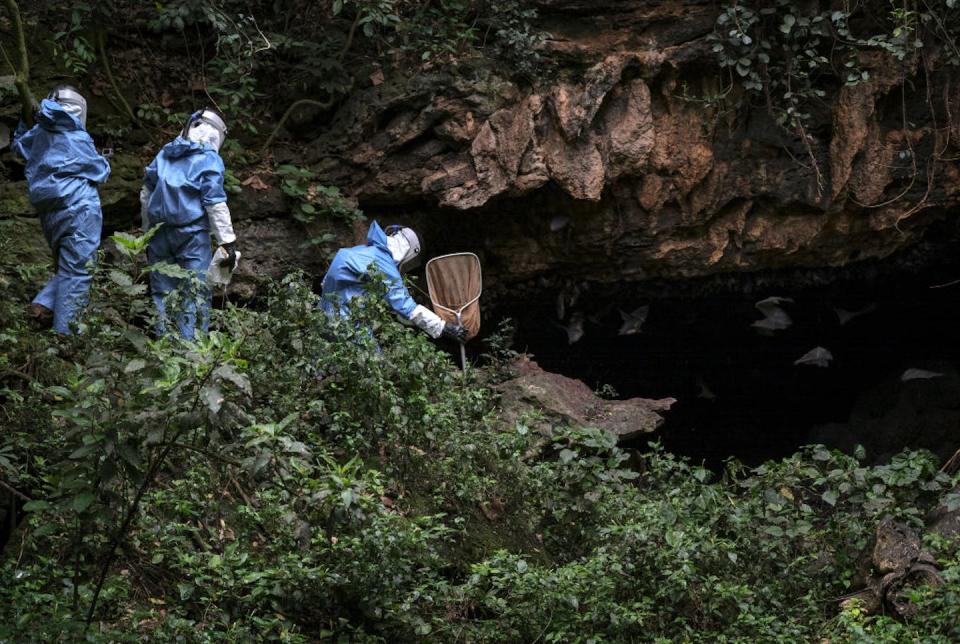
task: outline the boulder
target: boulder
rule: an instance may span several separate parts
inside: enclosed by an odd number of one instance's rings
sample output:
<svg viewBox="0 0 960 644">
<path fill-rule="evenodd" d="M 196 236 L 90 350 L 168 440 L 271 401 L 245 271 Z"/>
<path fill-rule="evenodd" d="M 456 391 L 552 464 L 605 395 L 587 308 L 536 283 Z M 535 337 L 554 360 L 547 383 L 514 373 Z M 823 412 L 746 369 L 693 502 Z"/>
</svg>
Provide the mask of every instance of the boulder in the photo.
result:
<svg viewBox="0 0 960 644">
<path fill-rule="evenodd" d="M 876 527 L 870 542 L 861 555 L 852 583 L 854 592 L 841 599 L 841 607 L 857 599 L 868 614 L 883 612 L 901 619 L 909 619 L 917 614 L 918 608 L 911 600 L 910 588 L 920 585 L 942 585 L 944 581 L 940 574 L 934 557 L 923 549 L 920 537 L 909 527 L 888 518 L 881 521 Z"/>
<path fill-rule="evenodd" d="M 501 419 L 505 426 L 512 426 L 525 415 L 527 419 L 535 418 L 532 429 L 550 437 L 553 427 L 573 425 L 599 427 L 617 436 L 619 441 L 626 441 L 657 430 L 664 422 L 663 414 L 677 401 L 672 398 L 654 400 L 639 398 L 623 400 L 608 400 L 599 397 L 581 381 L 545 371 L 526 356 L 522 356 L 511 366 L 512 378 L 496 386 L 500 397 Z M 531 416 L 530 411 L 538 412 Z"/>
</svg>

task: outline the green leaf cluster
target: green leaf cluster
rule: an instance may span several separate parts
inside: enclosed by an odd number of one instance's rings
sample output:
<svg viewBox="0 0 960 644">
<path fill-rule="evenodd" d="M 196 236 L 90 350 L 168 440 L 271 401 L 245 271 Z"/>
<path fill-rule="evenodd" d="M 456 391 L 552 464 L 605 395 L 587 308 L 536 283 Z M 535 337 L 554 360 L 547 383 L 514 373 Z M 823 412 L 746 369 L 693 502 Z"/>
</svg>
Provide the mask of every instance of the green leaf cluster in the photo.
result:
<svg viewBox="0 0 960 644">
<path fill-rule="evenodd" d="M 151 305 L 143 292 L 129 290 L 142 281 L 144 237 L 118 236 L 119 264 L 100 264 L 78 335 L 64 338 L 31 330 L 14 298 L 0 301 L 0 393 L 5 431 L 0 440 L 0 474 L 31 501 L 15 506 L 20 522 L 0 557 L 0 640 L 313 641 L 329 637 L 349 641 L 853 641 L 956 640 L 960 605 L 960 542 L 945 536 L 929 536 L 926 544 L 943 569 L 945 585 L 911 590 L 918 613 L 908 624 L 838 606 L 876 521 L 889 516 L 919 529 L 932 507 L 959 508 L 958 480 L 941 473 L 930 453 L 906 452 L 879 466 L 817 446 L 750 470 L 733 461 L 715 473 L 653 447 L 626 451 L 603 429 L 549 423 L 533 408 L 509 426 L 501 418 L 495 384 L 510 375 L 476 368 L 464 374 L 422 334 L 398 323 L 385 306 L 383 276 L 371 272 L 368 297 L 350 301 L 347 318 L 325 316 L 302 274 L 272 284 L 257 306 L 217 309 L 209 333 L 193 342 L 151 336 Z M 0 238 L 0 275 L 16 293 L 31 288 L 4 258 L 12 240 Z M 505 358 L 504 328 L 492 364 Z"/>
</svg>

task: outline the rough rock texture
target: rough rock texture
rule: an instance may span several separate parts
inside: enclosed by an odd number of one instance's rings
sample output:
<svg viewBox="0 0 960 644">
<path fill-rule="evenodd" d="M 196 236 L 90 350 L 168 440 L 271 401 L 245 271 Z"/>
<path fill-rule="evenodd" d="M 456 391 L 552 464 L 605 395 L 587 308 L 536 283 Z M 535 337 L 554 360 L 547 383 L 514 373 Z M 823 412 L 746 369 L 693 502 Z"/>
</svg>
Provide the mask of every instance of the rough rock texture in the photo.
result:
<svg viewBox="0 0 960 644">
<path fill-rule="evenodd" d="M 543 54 L 557 64 L 557 74 L 528 86 L 511 82 L 484 68 L 403 77 L 396 73 L 382 84 L 359 91 L 340 107 L 326 131 L 310 144 L 306 159 L 328 180 L 340 184 L 369 211 L 413 219 L 435 233 L 429 251 L 474 250 L 481 252 L 491 285 L 508 276 L 514 282 L 560 272 L 598 282 L 685 278 L 725 272 L 843 265 L 854 260 L 885 257 L 915 241 L 928 223 L 958 203 L 960 172 L 950 157 L 949 127 L 935 128 L 925 102 L 912 102 L 906 127 L 890 106 L 922 73 L 874 54 L 863 58 L 872 80 L 836 91 L 812 128 L 810 145 L 778 127 L 763 109 L 728 111 L 705 99 L 725 91 L 705 36 L 712 31 L 718 5 L 699 0 L 675 2 L 540 0 L 542 27 L 552 34 Z"/>
<path fill-rule="evenodd" d="M 954 539 L 960 537 L 960 509 L 952 509 L 945 503 L 932 510 L 927 519 L 927 524 L 930 531 L 948 539 Z M 954 496 L 960 495 L 960 486 L 951 491 Z"/>
<path fill-rule="evenodd" d="M 668 411 L 675 400 L 671 398 L 656 400 L 637 398 L 626 400 L 605 400 L 598 397 L 581 381 L 544 371 L 534 362 L 522 356 L 512 367 L 513 378 L 497 386 L 500 397 L 501 417 L 505 426 L 512 426 L 521 415 L 527 415 L 536 431 L 549 436 L 553 427 L 563 425 L 591 426 L 608 430 L 623 441 L 657 430 L 663 423 L 662 413 Z M 543 416 L 539 419 L 532 419 L 529 414 L 533 409 Z"/>
<path fill-rule="evenodd" d="M 532 81 L 509 80 L 492 60 L 465 60 L 459 68 L 387 69 L 311 126 L 296 129 L 313 137 L 303 148 L 277 146 L 275 160 L 311 167 L 322 181 L 339 186 L 374 217 L 420 224 L 428 254 L 465 250 L 480 252 L 490 296 L 506 282 L 532 284 L 544 277 L 601 283 L 646 282 L 654 278 L 678 280 L 722 273 L 837 266 L 887 256 L 915 242 L 933 220 L 947 217 L 960 200 L 960 118 L 960 83 L 943 71 L 928 77 L 922 69 L 872 53 L 862 56 L 871 80 L 852 87 L 837 86 L 814 113 L 807 144 L 796 133 L 784 131 L 761 106 L 750 106 L 718 67 L 708 41 L 721 5 L 707 0 L 537 0 L 540 28 L 550 34 L 541 53 L 551 69 Z M 252 294 L 263 271 L 272 277 L 292 266 L 322 274 L 326 257 L 296 242 L 304 237 L 273 177 L 265 174 L 266 190 L 245 186 L 231 201 L 245 258 L 235 290 Z M 115 156 L 115 175 L 103 190 L 107 228 L 135 222 L 140 174 L 146 160 L 128 152 L 131 162 Z M 0 216 L 29 214 L 21 183 L 0 184 Z M 232 168 L 242 182 L 253 170 Z"/>
<path fill-rule="evenodd" d="M 922 548 L 920 537 L 910 527 L 885 518 L 877 526 L 871 541 L 861 555 L 852 584 L 855 592 L 841 600 L 841 606 L 855 599 L 860 601 L 868 614 L 883 612 L 907 620 L 917 614 L 918 607 L 910 601 L 909 592 L 911 587 L 923 584 L 940 585 L 944 583 L 934 557 Z"/>
</svg>

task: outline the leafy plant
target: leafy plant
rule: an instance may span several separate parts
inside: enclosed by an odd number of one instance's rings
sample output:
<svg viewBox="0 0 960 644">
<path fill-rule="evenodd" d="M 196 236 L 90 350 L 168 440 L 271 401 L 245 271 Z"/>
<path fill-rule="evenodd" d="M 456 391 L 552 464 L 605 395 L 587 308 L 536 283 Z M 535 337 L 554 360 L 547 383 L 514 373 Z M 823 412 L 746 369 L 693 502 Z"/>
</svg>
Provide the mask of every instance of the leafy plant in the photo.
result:
<svg viewBox="0 0 960 644">
<path fill-rule="evenodd" d="M 883 3 L 867 3 L 823 9 L 815 5 L 801 6 L 786 0 L 759 3 L 735 2 L 724 5 L 718 16 L 714 33 L 709 36 L 720 67 L 729 69 L 747 92 L 760 97 L 784 127 L 801 130 L 809 126 L 811 105 L 825 98 L 830 80 L 837 77 L 845 84 L 854 85 L 870 80 L 870 71 L 862 67 L 860 53 L 871 50 L 883 51 L 900 61 L 916 57 L 925 46 L 941 48 L 951 64 L 960 63 L 960 52 L 953 41 L 960 27 L 960 17 L 953 10 L 955 0 L 937 0 L 933 2 L 909 2 L 882 9 Z M 863 24 L 880 25 L 875 33 L 863 33 Z"/>
<path fill-rule="evenodd" d="M 281 188 L 285 195 L 295 203 L 294 218 L 304 223 L 310 223 L 323 216 L 349 223 L 365 219 L 364 214 L 344 198 L 337 187 L 323 185 L 316 182 L 314 173 L 307 169 L 289 165 L 281 165 L 276 171 L 282 178 Z"/>
<path fill-rule="evenodd" d="M 84 34 L 87 28 L 84 24 L 89 8 L 82 6 L 72 10 L 69 23 L 64 29 L 53 34 L 52 41 L 54 56 L 58 58 L 68 72 L 73 75 L 80 76 L 86 74 L 90 65 L 97 60 L 96 52 L 93 45 Z"/>
</svg>

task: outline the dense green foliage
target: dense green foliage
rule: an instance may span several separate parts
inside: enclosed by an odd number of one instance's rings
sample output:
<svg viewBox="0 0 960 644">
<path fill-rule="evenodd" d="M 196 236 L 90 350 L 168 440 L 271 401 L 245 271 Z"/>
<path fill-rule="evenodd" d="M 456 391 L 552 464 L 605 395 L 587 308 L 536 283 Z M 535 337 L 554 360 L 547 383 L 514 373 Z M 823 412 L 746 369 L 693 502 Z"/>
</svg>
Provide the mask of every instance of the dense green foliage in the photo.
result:
<svg viewBox="0 0 960 644">
<path fill-rule="evenodd" d="M 104 123 L 102 113 L 91 112 L 96 128 L 122 139 L 134 125 L 173 131 L 200 102 L 213 103 L 230 118 L 233 135 L 265 136 L 289 107 L 301 100 L 307 109 L 330 108 L 379 71 L 398 73 L 466 65 L 489 57 L 504 64 L 499 71 L 530 79 L 546 64 L 536 50 L 547 35 L 532 26 L 537 11 L 523 0 L 340 0 L 279 2 L 275 0 L 217 0 L 146 3 L 135 0 L 112 0 L 105 2 L 56 3 L 45 1 L 19 3 L 35 60 L 34 85 L 39 77 L 65 74 L 83 90 L 92 86 L 115 106 L 117 115 Z M 118 57 L 111 47 L 111 38 L 141 49 L 133 67 L 125 55 Z M 51 57 L 56 69 L 47 71 L 47 59 Z M 34 91 L 43 96 L 47 88 L 37 87 Z M 162 87 L 149 82 L 162 77 Z M 100 86 L 105 76 L 111 87 Z"/>
<path fill-rule="evenodd" d="M 376 296 L 353 313 L 357 324 L 332 322 L 315 310 L 316 297 L 299 274 L 274 284 L 255 306 L 219 308 L 210 335 L 193 344 L 151 335 L 152 309 L 146 295 L 142 238 L 119 234 L 107 246 L 79 337 L 61 338 L 31 329 L 22 310 L 49 267 L 19 262 L 17 241 L 0 227 L 0 482 L 0 496 L 15 512 L 0 562 L 0 641 L 101 640 L 249 641 L 253 640 L 466 641 L 946 641 L 960 639 L 960 544 L 927 535 L 948 584 L 914 591 L 919 616 L 907 623 L 836 608 L 876 521 L 890 515 L 921 529 L 924 516 L 956 486 L 925 453 L 909 452 L 880 467 L 815 446 L 781 462 L 714 473 L 662 451 L 627 452 L 597 428 L 557 426 L 546 440 L 534 433 L 536 410 L 513 426 L 502 425 L 493 384 L 505 376 L 501 352 L 485 368 L 462 375 L 430 341 L 393 321 Z M 132 130 L 146 131 L 153 144 L 177 132 L 189 110 L 212 99 L 230 116 L 231 136 L 223 151 L 230 167 L 258 168 L 252 141 L 272 137 L 296 103 L 323 115 L 382 70 L 468 68 L 483 56 L 503 65 L 499 72 L 530 83 L 548 64 L 536 50 L 544 39 L 531 4 L 520 0 L 394 0 L 109 2 L 21 3 L 29 28 L 51 36 L 30 41 L 53 55 L 39 61 L 44 81 L 67 74 L 117 108 L 90 112 L 97 141 L 130 143 Z M 954 63 L 956 18 L 951 0 L 894 7 L 880 1 L 801 11 L 788 2 L 726 4 L 711 47 L 750 99 L 767 104 L 786 127 L 802 129 L 827 92 L 843 84 L 869 81 L 860 54 L 876 52 L 911 63 L 924 43 Z M 317 184 L 314 171 L 295 160 L 276 168 L 283 194 L 313 243 L 335 241 L 310 231 L 321 214 L 349 224 L 363 216 L 336 188 Z M 133 66 L 111 53 L 112 38 L 142 47 Z M 135 101 L 120 92 L 141 81 Z"/>
<path fill-rule="evenodd" d="M 314 308 L 315 297 L 297 275 L 275 284 L 259 309 L 227 307 L 216 312 L 214 330 L 197 344 L 149 337 L 150 308 L 142 290 L 142 238 L 116 237 L 115 265 L 100 268 L 80 337 L 59 338 L 29 330 L 19 304 L 43 271 L 7 263 L 1 277 L 12 296 L 0 303 L 4 440 L 0 452 L 2 479 L 30 497 L 26 520 L 12 535 L 0 562 L 0 640 L 77 638 L 105 573 L 88 634 L 104 640 L 244 641 L 255 637 L 304 642 L 327 636 L 344 640 L 391 641 L 419 639 L 485 641 L 766 640 L 957 639 L 960 555 L 957 543 L 930 539 L 949 584 L 915 591 L 920 615 L 908 624 L 862 615 L 856 607 L 838 614 L 835 600 L 846 592 L 855 561 L 877 519 L 890 514 L 920 528 L 925 513 L 954 485 L 925 453 L 906 453 L 877 468 L 819 447 L 747 472 L 732 462 L 722 477 L 657 450 L 630 456 L 600 429 L 560 426 L 541 449 L 526 420 L 502 427 L 490 383 L 499 377 L 495 368 L 462 374 L 427 339 L 390 319 L 376 297 L 354 311 L 356 323 L 332 322 Z M 7 236 L 0 257 L 14 256 Z"/>
<path fill-rule="evenodd" d="M 801 129 L 809 126 L 812 112 L 838 84 L 854 85 L 870 80 L 869 67 L 877 67 L 877 60 L 870 60 L 871 56 L 886 55 L 887 73 L 923 66 L 928 74 L 940 66 L 960 64 L 957 36 L 960 31 L 960 15 L 955 0 L 926 0 L 901 2 L 813 3 L 800 4 L 786 0 L 725 3 L 718 16 L 715 31 L 711 36 L 712 48 L 721 67 L 730 70 L 731 80 L 739 82 L 747 93 L 760 99 L 784 126 Z"/>
</svg>

